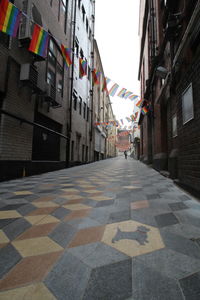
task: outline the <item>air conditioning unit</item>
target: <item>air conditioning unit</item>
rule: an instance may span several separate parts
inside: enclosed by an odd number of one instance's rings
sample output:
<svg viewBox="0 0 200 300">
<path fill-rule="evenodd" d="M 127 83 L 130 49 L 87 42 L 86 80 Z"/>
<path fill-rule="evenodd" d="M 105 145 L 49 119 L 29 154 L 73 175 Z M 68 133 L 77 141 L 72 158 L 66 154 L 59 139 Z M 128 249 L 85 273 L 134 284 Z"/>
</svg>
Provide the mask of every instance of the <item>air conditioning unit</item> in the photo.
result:
<svg viewBox="0 0 200 300">
<path fill-rule="evenodd" d="M 36 68 L 36 67 L 31 64 L 27 63 L 28 64 L 23 64 L 21 65 L 20 74 L 20 81 L 26 83 L 34 89 L 35 88 L 37 88 L 38 76 L 38 72 Z"/>
<path fill-rule="evenodd" d="M 22 13 L 22 16 L 19 28 L 18 38 L 22 45 L 25 43 L 26 43 L 30 42 L 32 34 L 32 26 L 33 26 L 31 21 L 32 17 L 32 0 L 24 0 L 22 3 L 22 10 L 26 15 L 25 17 Z"/>
<path fill-rule="evenodd" d="M 53 108 L 57 108 L 62 106 L 62 99 L 61 94 L 57 92 L 55 87 L 49 84 L 47 84 L 46 87 L 45 100 L 51 104 L 49 105 Z"/>
<path fill-rule="evenodd" d="M 52 108 L 58 108 L 62 106 L 62 98 L 61 94 L 57 92 L 56 94 L 56 98 L 55 99 L 52 103 L 52 105 L 51 103 Z"/>
</svg>

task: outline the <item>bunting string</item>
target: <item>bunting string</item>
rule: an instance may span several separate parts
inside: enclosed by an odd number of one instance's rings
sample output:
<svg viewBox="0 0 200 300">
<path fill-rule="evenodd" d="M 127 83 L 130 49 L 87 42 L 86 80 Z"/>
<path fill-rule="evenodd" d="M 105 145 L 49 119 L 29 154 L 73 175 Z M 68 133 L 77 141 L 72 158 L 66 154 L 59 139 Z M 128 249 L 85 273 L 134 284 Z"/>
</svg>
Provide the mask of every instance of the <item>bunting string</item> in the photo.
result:
<svg viewBox="0 0 200 300">
<path fill-rule="evenodd" d="M 34 24 L 33 32 L 29 47 L 29 51 L 46 59 L 49 40 L 50 36 L 57 42 L 60 47 L 61 52 L 66 66 L 69 68 L 72 63 L 71 54 L 74 53 L 74 49 L 67 48 L 53 35 L 48 32 L 42 27 L 31 19 L 28 15 L 18 8 L 8 0 L 0 0 L 0 30 L 6 34 L 16 37 L 19 27 L 20 22 L 22 17 L 28 19 L 30 23 Z M 103 80 L 102 91 L 104 91 L 109 95 L 113 97 L 117 94 L 117 96 L 123 99 L 128 99 L 132 101 L 137 100 L 136 106 L 141 108 L 141 113 L 145 115 L 150 111 L 148 105 L 144 105 L 144 100 L 140 99 L 141 98 L 125 88 L 123 88 L 118 92 L 119 86 L 117 83 L 114 83 L 108 91 L 108 84 L 112 81 L 107 77 L 103 76 Z M 82 58 L 79 58 L 79 78 L 81 79 L 87 75 L 87 61 Z M 100 84 L 100 77 L 101 73 L 97 69 L 92 70 L 93 85 L 97 85 Z M 132 118 L 127 118 L 128 123 L 134 119 Z"/>
</svg>

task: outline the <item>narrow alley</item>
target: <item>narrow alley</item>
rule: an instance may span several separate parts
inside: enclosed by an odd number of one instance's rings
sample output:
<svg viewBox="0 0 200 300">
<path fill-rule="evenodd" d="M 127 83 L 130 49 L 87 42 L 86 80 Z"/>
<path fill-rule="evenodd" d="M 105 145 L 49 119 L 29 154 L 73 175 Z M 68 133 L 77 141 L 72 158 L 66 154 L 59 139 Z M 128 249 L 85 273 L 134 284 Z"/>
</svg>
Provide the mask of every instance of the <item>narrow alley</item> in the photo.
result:
<svg viewBox="0 0 200 300">
<path fill-rule="evenodd" d="M 0 300 L 55 300 L 114 300 L 118 299 L 129 300 L 159 300 L 200 299 L 200 203 L 194 198 L 175 185 L 172 180 L 164 177 L 154 170 L 141 163 L 130 158 L 119 157 L 90 164 L 25 178 L 0 183 Z"/>
</svg>

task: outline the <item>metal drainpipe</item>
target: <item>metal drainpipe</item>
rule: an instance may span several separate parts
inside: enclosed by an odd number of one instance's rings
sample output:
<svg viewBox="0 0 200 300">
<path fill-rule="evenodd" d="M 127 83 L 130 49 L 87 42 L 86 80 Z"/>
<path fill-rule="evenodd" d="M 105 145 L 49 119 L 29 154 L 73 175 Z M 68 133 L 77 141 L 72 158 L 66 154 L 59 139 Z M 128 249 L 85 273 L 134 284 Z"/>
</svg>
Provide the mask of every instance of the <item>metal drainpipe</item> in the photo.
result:
<svg viewBox="0 0 200 300">
<path fill-rule="evenodd" d="M 73 12 L 74 12 L 74 18 L 71 22 L 71 23 L 73 26 L 73 32 L 72 49 L 72 60 L 71 77 L 71 83 L 70 98 L 70 102 L 69 113 L 70 111 L 69 120 L 68 137 L 69 138 L 67 146 L 66 161 L 66 165 L 69 166 L 70 158 L 70 144 L 71 140 L 72 124 L 72 114 L 73 96 L 74 78 L 74 70 L 75 52 L 74 54 L 75 49 L 75 45 L 76 29 L 76 18 L 77 4 L 77 0 L 75 0 Z"/>
<path fill-rule="evenodd" d="M 93 143 L 93 147 L 91 146 L 90 153 L 90 160 L 92 161 L 95 159 L 92 159 L 93 155 L 92 150 L 91 152 L 92 147 L 94 150 L 94 139 L 92 144 L 92 139 L 94 136 L 94 129 L 93 120 L 93 116 L 94 102 L 93 104 L 94 98 L 94 87 L 92 83 L 91 95 L 90 93 L 91 105 L 91 124 L 90 133 L 91 131 L 90 137 L 91 145 L 92 145 Z M 94 19 L 92 21 L 92 50 L 91 48 L 93 54 L 92 61 L 92 71 L 94 68 L 94 35 L 95 19 L 95 0 L 93 0 L 93 13 Z"/>
</svg>

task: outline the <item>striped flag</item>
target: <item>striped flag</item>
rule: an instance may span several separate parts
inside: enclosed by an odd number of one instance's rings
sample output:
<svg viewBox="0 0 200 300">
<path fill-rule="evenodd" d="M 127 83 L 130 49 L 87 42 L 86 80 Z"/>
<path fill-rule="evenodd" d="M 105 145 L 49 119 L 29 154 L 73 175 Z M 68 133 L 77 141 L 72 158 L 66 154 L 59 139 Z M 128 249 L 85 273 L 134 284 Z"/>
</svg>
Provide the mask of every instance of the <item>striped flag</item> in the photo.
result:
<svg viewBox="0 0 200 300">
<path fill-rule="evenodd" d="M 71 49 L 69 48 L 64 47 L 63 43 L 62 45 L 61 43 L 61 51 L 65 62 L 68 68 L 72 63 L 71 56 Z"/>
<path fill-rule="evenodd" d="M 134 94 L 130 96 L 129 95 L 129 99 L 133 101 L 137 99 L 138 98 L 140 97 L 138 95 L 134 95 Z"/>
<path fill-rule="evenodd" d="M 125 92 L 126 94 L 127 89 L 123 88 L 122 89 L 117 95 L 119 97 L 124 98 Z"/>
<path fill-rule="evenodd" d="M 148 108 L 144 106 L 141 111 L 143 115 L 146 115 L 148 112 Z"/>
<path fill-rule="evenodd" d="M 79 58 L 79 78 L 81 78 L 86 75 L 87 75 L 87 62 L 81 58 Z"/>
<path fill-rule="evenodd" d="M 125 99 L 129 98 L 133 93 L 129 91 L 127 91 L 124 96 Z"/>
<path fill-rule="evenodd" d="M 93 85 L 97 85 L 100 84 L 100 76 L 101 72 L 96 70 L 95 68 L 92 72 L 93 81 Z"/>
<path fill-rule="evenodd" d="M 138 106 L 140 109 L 143 103 L 143 100 L 142 99 L 140 100 L 136 103 L 137 108 Z"/>
<path fill-rule="evenodd" d="M 116 93 L 119 87 L 119 85 L 115 83 L 108 92 L 110 96 L 115 96 Z"/>
<path fill-rule="evenodd" d="M 1 0 L 0 5 L 0 31 L 4 32 L 5 33 L 14 37 L 16 37 L 19 26 L 19 24 L 21 16 L 21 11 L 15 6 L 10 2 L 7 0 Z"/>
<path fill-rule="evenodd" d="M 122 125 L 124 125 L 123 119 L 120 119 Z"/>
<path fill-rule="evenodd" d="M 34 27 L 32 39 L 29 47 L 29 51 L 30 51 L 40 56 L 45 58 L 47 55 L 47 48 L 49 40 L 49 34 L 38 25 L 36 24 L 35 23 Z"/>
</svg>

